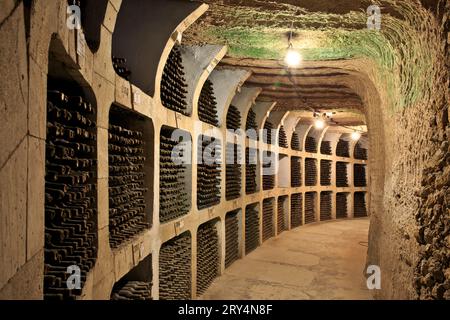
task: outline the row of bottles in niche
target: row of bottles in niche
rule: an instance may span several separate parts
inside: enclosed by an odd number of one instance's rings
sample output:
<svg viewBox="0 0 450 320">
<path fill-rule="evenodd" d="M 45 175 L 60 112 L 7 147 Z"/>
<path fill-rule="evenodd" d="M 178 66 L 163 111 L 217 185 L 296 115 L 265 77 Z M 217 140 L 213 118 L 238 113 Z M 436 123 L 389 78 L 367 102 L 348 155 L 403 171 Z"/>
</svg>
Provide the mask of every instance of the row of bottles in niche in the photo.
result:
<svg viewBox="0 0 450 320">
<path fill-rule="evenodd" d="M 198 103 L 198 115 L 200 120 L 204 122 L 215 126 L 219 125 L 217 109 L 217 104 L 216 99 L 214 95 L 214 91 L 212 82 L 207 79 L 201 91 Z"/>
<path fill-rule="evenodd" d="M 201 295 L 206 291 L 213 281 L 219 274 L 220 270 L 219 242 L 218 233 L 216 225 L 216 221 L 212 221 L 199 226 L 197 234 L 197 295 Z"/>
<path fill-rule="evenodd" d="M 277 209 L 277 233 L 279 234 L 284 231 L 288 230 L 288 223 L 286 209 L 287 208 L 288 196 L 280 196 L 279 198 L 278 196 Z"/>
<path fill-rule="evenodd" d="M 259 204 L 252 204 L 247 206 L 245 209 L 245 253 L 248 254 L 257 248 L 260 244 L 260 232 L 259 223 L 260 219 L 259 208 Z"/>
<path fill-rule="evenodd" d="M 239 259 L 239 209 L 231 212 L 227 213 L 225 220 L 225 241 L 226 245 L 225 254 L 225 268 L 229 267 L 232 263 Z"/>
<path fill-rule="evenodd" d="M 44 299 L 74 299 L 81 294 L 81 290 L 77 289 L 72 290 L 68 289 L 66 282 L 70 274 L 66 272 L 69 266 L 78 266 L 81 270 L 81 288 L 83 287 L 87 274 L 95 264 L 97 256 L 97 173 L 96 166 L 97 152 L 96 109 L 80 94 L 74 94 L 68 95 L 60 91 L 48 91 L 47 96 L 47 129 L 46 152 L 45 199 L 44 289 Z"/>
<path fill-rule="evenodd" d="M 324 191 L 326 192 L 321 192 L 320 197 L 320 221 L 332 220 L 332 193 L 328 191 Z"/>
<path fill-rule="evenodd" d="M 257 168 L 258 152 L 260 152 L 256 149 L 250 148 L 246 148 L 246 168 L 245 166 L 246 174 L 246 194 L 253 194 L 257 192 L 258 191 L 257 180 L 256 182 L 257 174 Z"/>
<path fill-rule="evenodd" d="M 150 127 L 149 120 L 116 106 L 111 106 L 108 142 L 109 182 L 109 239 L 111 247 L 115 248 L 145 230 L 151 227 L 151 213 L 152 208 L 147 206 L 147 201 L 150 196 L 148 188 L 151 184 L 151 173 L 146 175 L 150 163 L 149 154 L 150 146 L 146 144 L 145 139 L 148 133 L 147 131 Z"/>
<path fill-rule="evenodd" d="M 170 53 L 164 68 L 161 83 L 161 101 L 163 106 L 169 109 L 188 116 L 187 103 L 187 83 L 186 81 L 181 51 L 179 46 L 175 46 Z"/>
<path fill-rule="evenodd" d="M 296 193 L 298 194 L 293 194 L 291 197 L 291 227 L 294 228 L 301 226 L 303 223 L 303 194 L 301 193 Z"/>
<path fill-rule="evenodd" d="M 220 203 L 220 178 L 221 170 L 220 166 L 221 160 L 221 141 L 212 137 L 200 135 L 198 141 L 198 153 L 197 158 L 198 162 L 197 171 L 197 207 L 201 210 L 216 205 Z"/>
<path fill-rule="evenodd" d="M 226 160 L 226 199 L 231 200 L 239 198 L 241 195 L 241 164 L 240 166 L 242 156 L 241 151 L 241 147 L 237 144 L 227 143 Z"/>
<path fill-rule="evenodd" d="M 262 233 L 262 237 L 263 241 L 265 241 L 275 235 L 274 220 L 274 216 L 275 198 L 271 198 L 269 199 L 265 199 L 263 200 Z"/>
<path fill-rule="evenodd" d="M 189 174 L 187 165 L 183 163 L 183 158 L 185 154 L 187 146 L 190 142 L 190 136 L 187 132 L 179 137 L 176 137 L 174 133 L 175 129 L 168 127 L 162 127 L 160 135 L 160 209 L 159 218 L 161 223 L 167 222 L 176 219 L 185 215 L 190 211 L 190 202 L 188 196 L 187 181 Z"/>
</svg>

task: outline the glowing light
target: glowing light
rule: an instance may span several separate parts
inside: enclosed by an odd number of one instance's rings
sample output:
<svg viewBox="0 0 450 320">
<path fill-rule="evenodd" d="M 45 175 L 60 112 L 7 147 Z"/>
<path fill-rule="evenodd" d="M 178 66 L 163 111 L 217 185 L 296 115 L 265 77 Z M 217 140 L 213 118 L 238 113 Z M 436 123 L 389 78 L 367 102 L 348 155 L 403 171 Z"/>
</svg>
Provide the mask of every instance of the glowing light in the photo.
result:
<svg viewBox="0 0 450 320">
<path fill-rule="evenodd" d="M 360 139 L 361 137 L 361 133 L 356 131 L 354 131 L 351 135 L 352 140 L 356 141 Z"/>
<path fill-rule="evenodd" d="M 289 48 L 285 57 L 285 63 L 290 67 L 295 67 L 299 66 L 303 59 L 300 53 L 297 51 L 291 48 Z"/>
<path fill-rule="evenodd" d="M 316 129 L 320 129 L 319 130 L 324 128 L 325 126 L 325 121 L 322 119 L 317 119 L 314 121 L 314 125 Z"/>
</svg>

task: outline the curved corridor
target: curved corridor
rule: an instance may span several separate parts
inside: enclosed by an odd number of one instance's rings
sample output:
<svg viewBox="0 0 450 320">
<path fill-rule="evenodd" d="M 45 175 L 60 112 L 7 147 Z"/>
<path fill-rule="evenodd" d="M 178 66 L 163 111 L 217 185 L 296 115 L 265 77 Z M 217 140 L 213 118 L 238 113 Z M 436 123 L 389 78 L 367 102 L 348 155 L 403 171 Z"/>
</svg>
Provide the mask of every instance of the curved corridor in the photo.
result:
<svg viewBox="0 0 450 320">
<path fill-rule="evenodd" d="M 366 287 L 364 273 L 367 249 L 367 238 L 369 226 L 369 218 L 329 222 L 307 225 L 282 234 L 265 242 L 261 247 L 242 259 L 237 261 L 224 272 L 201 298 L 207 300 L 239 300 L 243 299 L 256 300 L 271 299 L 275 300 L 304 299 L 372 299 L 371 293 Z"/>
<path fill-rule="evenodd" d="M 450 0 L 319 1 L 315 0 L 52 0 L 0 0 L 0 170 L 0 300 L 145 300 L 152 304 L 149 312 L 159 314 L 153 307 L 160 300 L 188 301 L 206 308 L 209 299 L 264 300 L 318 300 L 368 299 L 379 300 L 450 300 Z"/>
</svg>

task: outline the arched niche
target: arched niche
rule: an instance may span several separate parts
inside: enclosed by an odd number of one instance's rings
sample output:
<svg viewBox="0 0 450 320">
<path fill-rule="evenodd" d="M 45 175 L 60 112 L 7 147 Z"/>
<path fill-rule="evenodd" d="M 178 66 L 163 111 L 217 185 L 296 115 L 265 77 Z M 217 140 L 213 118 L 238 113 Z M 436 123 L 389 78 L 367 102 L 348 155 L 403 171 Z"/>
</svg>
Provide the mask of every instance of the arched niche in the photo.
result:
<svg viewBox="0 0 450 320">
<path fill-rule="evenodd" d="M 324 130 L 328 130 L 326 128 L 322 129 L 318 129 L 314 126 L 311 126 L 308 131 L 305 140 L 305 151 L 309 152 L 318 153 L 320 148 L 320 143 L 322 135 L 324 131 Z M 307 144 L 309 143 L 315 143 L 315 151 L 308 151 L 307 148 Z"/>
<path fill-rule="evenodd" d="M 330 144 L 331 149 L 331 153 L 333 156 L 336 152 L 336 146 L 342 133 L 340 132 L 338 128 L 334 127 L 329 127 L 325 134 L 324 135 L 322 140 L 321 143 L 325 142 L 329 142 Z"/>
<path fill-rule="evenodd" d="M 368 137 L 364 136 L 363 136 L 355 143 L 353 151 L 353 156 L 355 159 L 362 160 L 366 160 L 368 159 L 369 147 L 369 142 Z"/>
<path fill-rule="evenodd" d="M 301 151 L 303 151 L 305 146 L 305 142 L 307 134 L 310 130 L 312 126 L 310 123 L 307 123 L 300 121 L 296 124 L 295 131 L 298 135 L 300 141 Z"/>
<path fill-rule="evenodd" d="M 276 145 L 280 144 L 279 143 L 279 137 L 280 129 L 283 124 L 284 127 L 284 121 L 289 114 L 289 111 L 272 111 L 274 112 L 270 112 L 268 119 L 265 121 L 269 121 L 271 122 L 276 133 L 274 136 L 274 140 Z"/>
<path fill-rule="evenodd" d="M 288 116 L 289 112 L 287 111 L 271 111 L 267 120 L 271 122 L 274 126 L 274 128 L 278 130 L 280 126 L 284 124 L 284 119 Z"/>
<path fill-rule="evenodd" d="M 219 70 L 214 70 L 210 75 L 208 79 L 212 82 L 217 104 L 217 110 L 219 122 L 219 126 L 226 122 L 226 115 L 231 104 L 238 108 L 242 114 L 241 105 L 245 100 L 249 93 L 242 86 L 252 73 L 244 70 L 234 69 L 235 70 L 227 69 L 221 69 Z M 239 105 L 236 105 L 236 99 L 240 99 L 244 100 L 242 102 L 239 100 Z M 242 91 L 245 94 L 241 95 Z"/>
<path fill-rule="evenodd" d="M 300 121 L 301 113 L 297 111 L 290 111 L 285 117 L 283 123 L 286 132 L 287 138 L 289 145 L 291 145 L 292 137 L 296 127 L 299 121 Z"/>
<path fill-rule="evenodd" d="M 131 71 L 130 82 L 135 85 L 148 95 L 153 96 L 159 99 L 160 83 L 164 67 L 171 50 L 184 31 L 207 10 L 208 6 L 202 3 L 179 0 L 127 0 L 122 3 L 117 19 L 112 40 L 112 56 L 128 59 L 126 67 Z"/>
<path fill-rule="evenodd" d="M 355 142 L 351 137 L 351 133 L 347 132 L 342 132 L 341 130 L 341 134 L 338 140 L 337 148 L 339 148 L 339 143 L 344 142 L 348 143 L 348 158 L 351 158 L 353 154 L 353 150 L 354 148 Z M 347 130 L 343 129 L 346 131 L 349 131 Z M 337 155 L 339 156 L 338 153 Z M 347 157 L 346 155 L 345 157 Z"/>
<path fill-rule="evenodd" d="M 193 111 L 197 112 L 199 97 L 204 84 L 216 66 L 224 56 L 227 50 L 226 46 L 212 45 L 206 45 L 202 46 L 182 46 L 181 51 L 187 86 L 187 94 L 186 98 L 187 102 L 187 113 L 192 115 Z M 213 90 L 216 92 L 217 89 Z"/>
<path fill-rule="evenodd" d="M 271 111 L 275 108 L 276 104 L 276 102 L 268 102 L 258 101 L 253 108 L 254 113 L 255 111 L 256 117 L 256 122 L 258 126 L 258 130 L 261 130 L 269 116 Z"/>
<path fill-rule="evenodd" d="M 257 98 L 262 91 L 262 88 L 256 88 L 242 87 L 238 93 L 234 97 L 231 104 L 237 108 L 241 114 L 242 121 L 241 122 L 241 130 L 245 130 L 247 118 L 249 112 L 252 107 L 255 103 Z"/>
</svg>

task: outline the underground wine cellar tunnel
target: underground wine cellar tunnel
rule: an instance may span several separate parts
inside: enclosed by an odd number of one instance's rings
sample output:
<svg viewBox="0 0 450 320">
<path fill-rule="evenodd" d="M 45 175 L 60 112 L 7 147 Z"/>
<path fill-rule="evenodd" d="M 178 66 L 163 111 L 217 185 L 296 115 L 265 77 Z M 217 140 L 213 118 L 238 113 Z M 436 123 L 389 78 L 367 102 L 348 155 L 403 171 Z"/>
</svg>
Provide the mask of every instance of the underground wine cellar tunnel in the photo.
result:
<svg viewBox="0 0 450 320">
<path fill-rule="evenodd" d="M 449 87 L 450 0 L 382 0 L 376 4 L 363 0 L 314 1 L 160 0 L 74 0 L 37 1 L 5 0 L 0 2 L 0 114 L 2 121 L 0 133 L 0 299 L 103 300 L 242 299 L 450 299 L 450 148 Z M 367 289 L 367 266 L 379 266 L 382 288 Z M 69 289 L 67 267 L 79 267 L 81 288 Z"/>
</svg>

